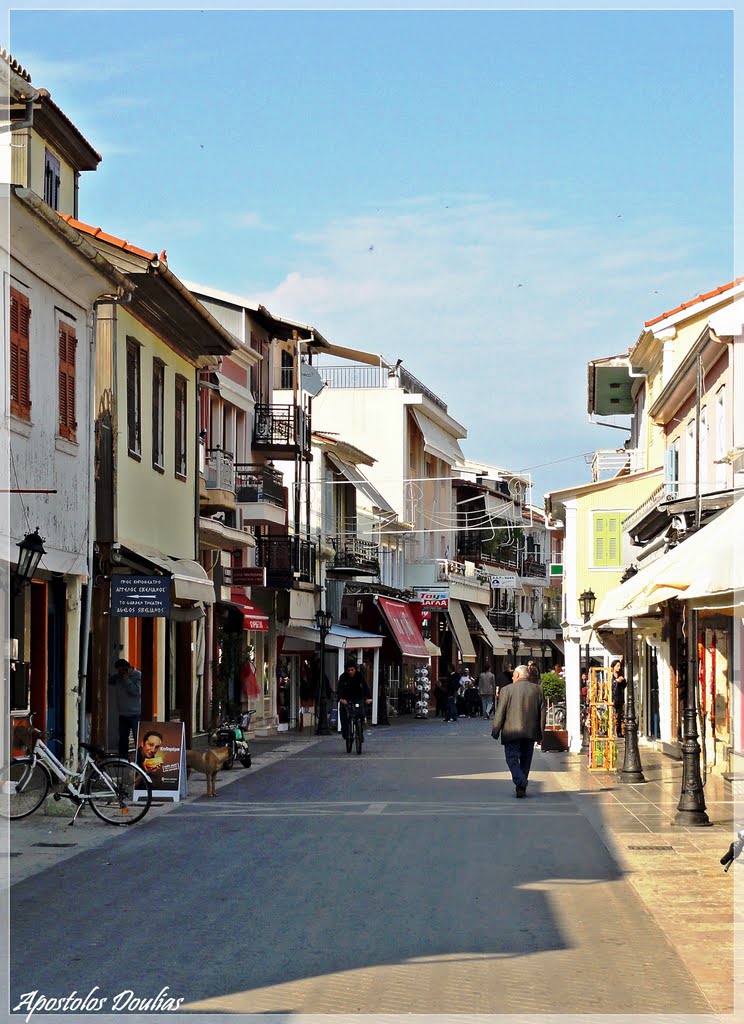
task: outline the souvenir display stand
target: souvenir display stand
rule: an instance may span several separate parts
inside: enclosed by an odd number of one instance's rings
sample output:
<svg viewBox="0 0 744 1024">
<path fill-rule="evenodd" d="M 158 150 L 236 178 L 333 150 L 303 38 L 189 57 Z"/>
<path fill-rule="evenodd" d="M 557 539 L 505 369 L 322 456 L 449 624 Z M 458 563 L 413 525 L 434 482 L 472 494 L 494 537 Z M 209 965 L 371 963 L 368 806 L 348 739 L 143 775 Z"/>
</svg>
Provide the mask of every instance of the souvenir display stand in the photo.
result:
<svg viewBox="0 0 744 1024">
<path fill-rule="evenodd" d="M 612 771 L 616 768 L 617 750 L 614 709 L 612 702 L 612 682 L 610 668 L 591 668 L 587 697 L 589 709 L 588 721 L 590 734 L 589 745 L 589 769 L 596 771 Z"/>
</svg>

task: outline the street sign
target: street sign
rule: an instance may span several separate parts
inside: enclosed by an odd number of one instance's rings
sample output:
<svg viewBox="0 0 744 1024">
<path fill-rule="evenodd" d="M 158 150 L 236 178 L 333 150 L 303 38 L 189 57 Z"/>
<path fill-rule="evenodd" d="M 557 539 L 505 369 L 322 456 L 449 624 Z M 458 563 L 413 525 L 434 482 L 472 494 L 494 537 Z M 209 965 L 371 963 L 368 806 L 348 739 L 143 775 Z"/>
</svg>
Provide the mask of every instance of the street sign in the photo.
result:
<svg viewBox="0 0 744 1024">
<path fill-rule="evenodd" d="M 417 595 L 423 608 L 430 608 L 447 609 L 449 606 L 449 594 L 445 591 L 419 591 Z"/>
<path fill-rule="evenodd" d="M 550 563 L 549 568 L 549 577 L 563 577 L 563 563 Z"/>
<path fill-rule="evenodd" d="M 232 585 L 237 586 L 266 586 L 266 566 L 256 566 L 252 567 L 232 567 Z"/>
<path fill-rule="evenodd" d="M 516 576 L 490 576 L 490 585 L 492 589 L 516 589 Z"/>
<path fill-rule="evenodd" d="M 170 576 L 111 575 L 111 614 L 123 617 L 166 617 L 170 610 Z"/>
</svg>

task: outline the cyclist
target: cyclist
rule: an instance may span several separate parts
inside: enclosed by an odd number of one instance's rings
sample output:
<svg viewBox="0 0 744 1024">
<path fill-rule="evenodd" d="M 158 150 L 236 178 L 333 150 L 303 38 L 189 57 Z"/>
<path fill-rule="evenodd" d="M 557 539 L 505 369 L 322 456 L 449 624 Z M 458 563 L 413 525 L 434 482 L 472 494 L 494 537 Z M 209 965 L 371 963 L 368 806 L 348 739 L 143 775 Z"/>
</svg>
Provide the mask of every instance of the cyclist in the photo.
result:
<svg viewBox="0 0 744 1024">
<path fill-rule="evenodd" d="M 348 702 L 356 700 L 362 701 L 366 704 L 372 704 L 372 696 L 368 685 L 356 662 L 351 661 L 346 664 L 345 670 L 340 676 L 338 682 L 338 692 L 342 737 L 346 738 L 348 730 L 349 713 Z"/>
</svg>

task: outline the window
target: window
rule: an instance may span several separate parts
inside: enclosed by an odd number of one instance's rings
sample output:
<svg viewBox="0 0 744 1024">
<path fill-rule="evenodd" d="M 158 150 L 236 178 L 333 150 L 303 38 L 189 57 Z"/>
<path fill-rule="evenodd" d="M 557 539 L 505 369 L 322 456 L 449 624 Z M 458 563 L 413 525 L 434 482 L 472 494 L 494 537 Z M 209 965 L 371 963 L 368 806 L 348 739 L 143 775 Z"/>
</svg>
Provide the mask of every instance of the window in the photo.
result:
<svg viewBox="0 0 744 1024">
<path fill-rule="evenodd" d="M 59 210 L 60 182 L 60 161 L 49 150 L 45 150 L 45 157 L 44 186 L 44 201 L 55 210 Z"/>
<path fill-rule="evenodd" d="M 705 490 L 712 476 L 709 471 L 708 462 L 708 435 L 707 406 L 702 406 L 700 413 L 699 454 L 699 476 L 701 489 Z"/>
<path fill-rule="evenodd" d="M 153 363 L 152 392 L 152 459 L 153 467 L 162 470 L 164 469 L 164 411 L 165 389 L 165 365 L 159 360 L 154 358 Z"/>
<path fill-rule="evenodd" d="M 669 498 L 674 498 L 678 496 L 679 486 L 679 441 L 675 439 L 674 443 L 667 448 L 665 454 L 665 470 L 664 483 L 666 496 Z"/>
<path fill-rule="evenodd" d="M 690 419 L 687 424 L 685 434 L 685 474 L 684 487 L 682 497 L 694 495 L 696 483 L 696 428 L 695 419 Z"/>
<path fill-rule="evenodd" d="M 72 441 L 76 441 L 76 358 L 77 338 L 75 328 L 64 322 L 60 321 L 58 330 L 59 352 L 58 377 L 59 417 L 59 436 Z"/>
<path fill-rule="evenodd" d="M 187 380 L 181 376 L 176 376 L 175 385 L 175 472 L 177 476 L 186 477 L 187 473 Z"/>
<path fill-rule="evenodd" d="M 724 483 L 726 479 L 726 466 L 722 461 L 727 453 L 726 432 L 725 385 L 717 391 L 715 398 L 715 445 L 716 477 L 717 483 Z"/>
<path fill-rule="evenodd" d="M 616 512 L 596 512 L 593 518 L 593 566 L 621 566 L 622 530 L 623 516 Z"/>
<path fill-rule="evenodd" d="M 431 478 L 434 476 L 432 459 L 428 458 L 425 461 L 425 475 L 427 478 Z"/>
<path fill-rule="evenodd" d="M 127 427 L 128 449 L 129 455 L 139 459 L 141 455 L 141 392 L 140 369 L 140 346 L 132 339 L 128 337 L 126 351 L 127 418 Z"/>
<path fill-rule="evenodd" d="M 294 359 L 292 353 L 282 349 L 281 356 L 281 378 L 280 389 L 292 389 L 294 378 Z"/>
<path fill-rule="evenodd" d="M 31 402 L 30 397 L 30 353 L 29 349 L 31 312 L 28 297 L 11 287 L 10 294 L 10 383 L 11 414 L 30 421 Z"/>
</svg>

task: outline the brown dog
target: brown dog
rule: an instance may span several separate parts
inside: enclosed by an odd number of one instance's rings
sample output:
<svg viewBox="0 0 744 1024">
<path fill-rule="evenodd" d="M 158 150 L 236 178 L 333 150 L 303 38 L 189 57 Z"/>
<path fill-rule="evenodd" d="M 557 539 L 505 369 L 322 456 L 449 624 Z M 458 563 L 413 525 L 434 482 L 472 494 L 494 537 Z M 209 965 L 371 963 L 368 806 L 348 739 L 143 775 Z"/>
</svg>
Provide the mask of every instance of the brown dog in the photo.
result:
<svg viewBox="0 0 744 1024">
<path fill-rule="evenodd" d="M 216 797 L 215 776 L 229 757 L 230 749 L 226 747 L 210 748 L 204 751 L 186 750 L 187 778 L 192 770 L 206 775 L 207 783 L 207 796 Z"/>
</svg>

